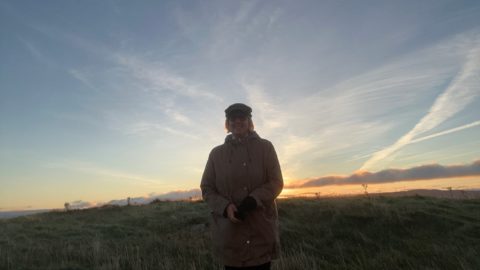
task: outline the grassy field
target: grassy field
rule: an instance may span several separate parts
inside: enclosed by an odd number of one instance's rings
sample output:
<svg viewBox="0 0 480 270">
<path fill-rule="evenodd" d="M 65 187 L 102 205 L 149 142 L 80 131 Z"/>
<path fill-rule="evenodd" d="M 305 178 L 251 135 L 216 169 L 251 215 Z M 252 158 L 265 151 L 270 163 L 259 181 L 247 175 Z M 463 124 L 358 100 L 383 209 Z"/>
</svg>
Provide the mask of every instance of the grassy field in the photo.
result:
<svg viewBox="0 0 480 270">
<path fill-rule="evenodd" d="M 282 245 L 282 258 L 275 263 L 272 269 L 480 269 L 480 199 L 456 200 L 421 197 L 373 197 L 361 196 L 348 198 L 288 199 L 279 201 L 280 224 Z M 158 202 L 149 205 L 101 208 L 67 212 L 53 212 L 0 221 L 0 269 L 155 269 L 220 269 L 211 253 L 207 205 L 202 202 Z"/>
</svg>

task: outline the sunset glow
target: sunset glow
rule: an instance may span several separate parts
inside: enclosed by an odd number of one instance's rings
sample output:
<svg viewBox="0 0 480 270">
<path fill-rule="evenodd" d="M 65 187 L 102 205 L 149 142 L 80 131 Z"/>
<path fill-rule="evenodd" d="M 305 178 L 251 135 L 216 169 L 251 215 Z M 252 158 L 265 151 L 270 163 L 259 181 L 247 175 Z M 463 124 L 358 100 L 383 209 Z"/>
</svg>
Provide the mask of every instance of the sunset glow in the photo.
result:
<svg viewBox="0 0 480 270">
<path fill-rule="evenodd" d="M 448 190 L 448 188 L 452 188 L 454 190 L 463 190 L 478 189 L 480 186 L 480 179 L 477 177 L 462 177 L 464 178 L 446 179 L 442 179 L 415 181 L 404 181 L 385 184 L 368 184 L 367 189 L 367 193 L 373 193 L 394 192 L 421 189 L 429 189 Z M 339 186 L 333 185 L 332 186 L 300 188 L 293 189 L 289 188 L 284 189 L 280 197 L 286 197 L 284 198 L 301 196 L 310 197 L 326 197 L 348 195 L 366 194 L 364 188 L 360 185 L 343 185 Z"/>
</svg>

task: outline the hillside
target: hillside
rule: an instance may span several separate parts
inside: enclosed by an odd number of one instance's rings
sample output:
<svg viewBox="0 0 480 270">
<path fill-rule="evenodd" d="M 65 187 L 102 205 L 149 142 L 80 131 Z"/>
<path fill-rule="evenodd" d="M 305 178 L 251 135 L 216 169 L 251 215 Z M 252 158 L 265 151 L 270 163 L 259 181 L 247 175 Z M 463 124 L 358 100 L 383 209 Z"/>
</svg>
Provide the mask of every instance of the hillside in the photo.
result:
<svg viewBox="0 0 480 270">
<path fill-rule="evenodd" d="M 480 269 L 480 200 L 430 198 L 418 196 L 404 197 L 359 196 L 347 198 L 291 199 L 279 200 L 279 207 L 283 257 L 275 263 L 274 269 Z M 220 269 L 215 263 L 211 253 L 208 223 L 208 209 L 204 202 L 158 202 L 142 206 L 108 207 L 67 212 L 51 212 L 0 221 L 0 269 Z"/>
</svg>

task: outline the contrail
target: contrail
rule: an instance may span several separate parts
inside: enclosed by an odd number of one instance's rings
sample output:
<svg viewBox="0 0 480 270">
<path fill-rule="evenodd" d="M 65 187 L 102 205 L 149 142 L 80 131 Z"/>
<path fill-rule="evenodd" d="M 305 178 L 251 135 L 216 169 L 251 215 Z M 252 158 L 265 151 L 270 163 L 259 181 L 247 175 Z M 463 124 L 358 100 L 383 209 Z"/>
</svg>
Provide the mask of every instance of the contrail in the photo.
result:
<svg viewBox="0 0 480 270">
<path fill-rule="evenodd" d="M 480 121 L 477 121 L 458 127 L 447 130 L 433 134 L 423 137 L 416 139 L 411 141 L 410 144 L 419 142 L 430 139 L 440 136 L 463 130 L 469 128 L 474 127 L 480 125 Z"/>
<path fill-rule="evenodd" d="M 373 156 L 363 164 L 359 170 L 368 170 L 379 161 L 389 156 L 399 150 L 413 141 L 415 137 L 428 131 L 439 125 L 463 109 L 475 99 L 479 95 L 480 79 L 480 49 L 474 48 L 467 56 L 467 60 L 461 70 L 442 94 L 437 98 L 427 114 L 416 124 L 414 128 L 404 135 L 393 144 L 373 154 Z"/>
</svg>

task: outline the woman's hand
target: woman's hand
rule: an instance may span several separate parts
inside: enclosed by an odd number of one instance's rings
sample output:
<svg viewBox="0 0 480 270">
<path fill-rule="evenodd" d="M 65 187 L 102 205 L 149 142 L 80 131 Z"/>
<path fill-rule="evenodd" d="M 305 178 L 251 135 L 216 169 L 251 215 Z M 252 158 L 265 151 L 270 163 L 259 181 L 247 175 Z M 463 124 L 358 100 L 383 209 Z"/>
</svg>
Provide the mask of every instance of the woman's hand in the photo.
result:
<svg viewBox="0 0 480 270">
<path fill-rule="evenodd" d="M 237 212 L 238 211 L 236 206 L 232 203 L 230 203 L 227 207 L 227 209 L 226 210 L 228 219 L 232 222 L 235 223 L 241 222 L 240 220 L 235 217 L 235 212 Z"/>
</svg>

